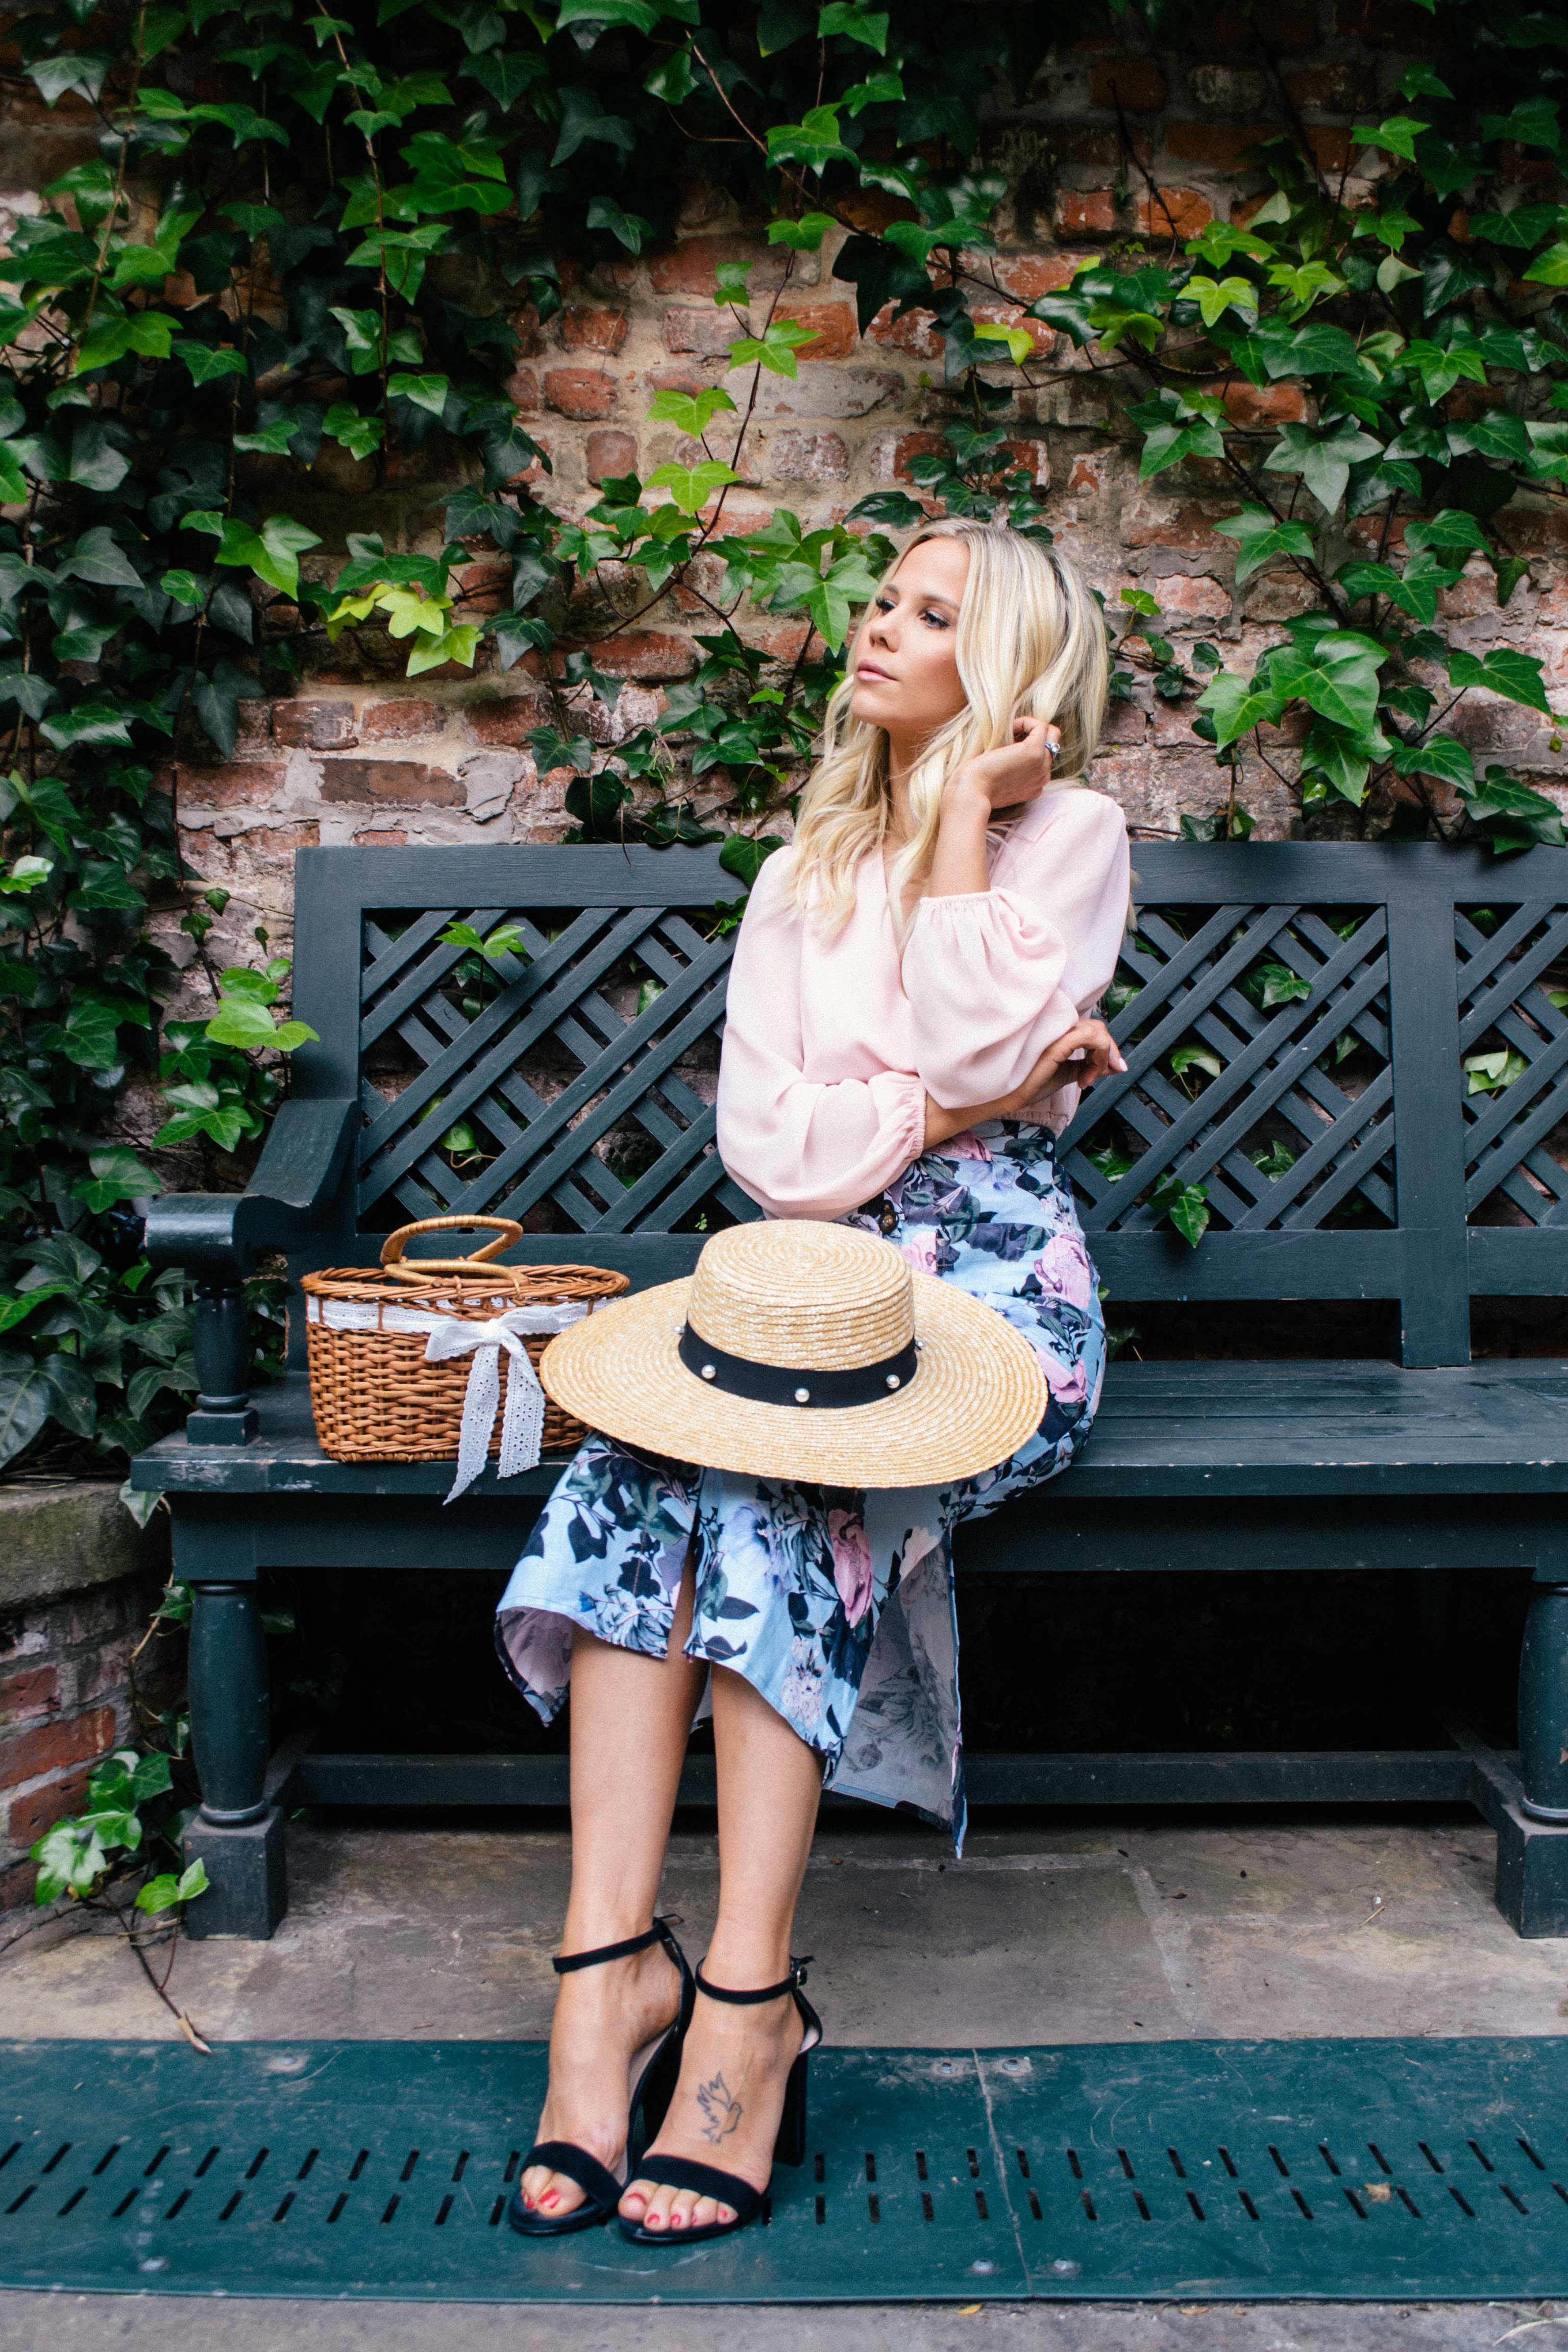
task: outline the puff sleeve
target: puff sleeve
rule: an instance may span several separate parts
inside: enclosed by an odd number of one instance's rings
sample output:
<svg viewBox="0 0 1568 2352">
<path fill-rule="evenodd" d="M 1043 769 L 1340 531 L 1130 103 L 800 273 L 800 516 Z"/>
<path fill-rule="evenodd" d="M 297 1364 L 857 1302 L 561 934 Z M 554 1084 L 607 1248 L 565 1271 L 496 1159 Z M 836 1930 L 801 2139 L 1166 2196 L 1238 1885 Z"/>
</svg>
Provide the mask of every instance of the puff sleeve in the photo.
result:
<svg viewBox="0 0 1568 2352">
<path fill-rule="evenodd" d="M 717 1108 L 717 1141 L 728 1174 L 771 1216 L 833 1220 L 874 1196 L 920 1155 L 924 1140 L 925 1089 L 913 1074 L 868 1068 L 867 1075 L 818 1083 L 805 1078 L 801 966 L 805 924 L 790 892 L 790 857 L 781 851 L 765 865 L 751 895 L 738 938 L 730 979 Z"/>
<path fill-rule="evenodd" d="M 1051 797 L 1049 821 L 1025 837 L 1006 840 L 995 862 L 1002 882 L 986 892 L 921 899 L 902 960 L 902 979 L 913 1017 L 916 1069 L 921 1085 L 944 1109 L 998 1100 L 1021 1085 L 1039 1055 L 1098 1000 L 1113 976 L 1125 926 L 1131 875 L 1124 818 L 1116 803 L 1089 789 L 1071 788 Z"/>
</svg>

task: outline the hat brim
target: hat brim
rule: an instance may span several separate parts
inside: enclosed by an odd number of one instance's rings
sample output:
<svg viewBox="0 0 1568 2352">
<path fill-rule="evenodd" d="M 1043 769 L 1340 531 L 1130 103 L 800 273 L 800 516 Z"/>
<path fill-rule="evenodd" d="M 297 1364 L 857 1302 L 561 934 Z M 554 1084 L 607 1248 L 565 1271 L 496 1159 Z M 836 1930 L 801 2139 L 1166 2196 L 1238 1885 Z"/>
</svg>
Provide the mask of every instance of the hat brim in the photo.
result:
<svg viewBox="0 0 1568 2352">
<path fill-rule="evenodd" d="M 549 1342 L 540 1366 L 540 1380 L 552 1400 L 593 1428 L 647 1452 L 716 1469 L 860 1488 L 925 1486 L 976 1475 L 1006 1460 L 1040 1426 L 1049 1391 L 1037 1352 L 994 1308 L 935 1277 L 913 1271 L 915 1328 L 921 1346 L 919 1370 L 904 1389 L 869 1404 L 838 1409 L 768 1405 L 725 1393 L 689 1371 L 677 1350 L 692 1282 L 686 1278 L 607 1303 Z"/>
</svg>

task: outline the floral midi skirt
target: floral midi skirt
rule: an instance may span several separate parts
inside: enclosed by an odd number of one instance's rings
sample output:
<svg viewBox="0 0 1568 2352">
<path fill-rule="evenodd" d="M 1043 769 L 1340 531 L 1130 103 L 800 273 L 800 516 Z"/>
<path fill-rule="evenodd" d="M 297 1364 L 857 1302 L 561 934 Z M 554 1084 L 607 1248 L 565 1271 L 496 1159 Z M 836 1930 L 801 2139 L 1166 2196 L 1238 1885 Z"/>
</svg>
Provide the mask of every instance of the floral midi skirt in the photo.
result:
<svg viewBox="0 0 1568 2352">
<path fill-rule="evenodd" d="M 1103 1316 L 1071 1192 L 1058 1178 L 1049 1129 L 1002 1121 L 919 1158 L 884 1194 L 842 1222 L 890 1239 L 910 1263 L 989 1303 L 1035 1346 L 1051 1392 L 1041 1427 L 998 1468 L 944 1486 L 853 1491 L 743 1475 L 637 1455 L 606 1436 L 592 1435 L 563 1472 L 498 1605 L 497 1647 L 513 1682 L 546 1723 L 567 1699 L 573 1628 L 656 1658 L 665 1656 L 686 1560 L 694 1538 L 695 1610 L 685 1654 L 739 1672 L 825 1760 L 825 1786 L 887 1806 L 905 1806 L 950 1829 L 961 1851 L 964 1822 L 957 1633 L 951 1560 L 952 1531 L 1068 1467 L 1090 1431 L 1106 1363 Z"/>
</svg>

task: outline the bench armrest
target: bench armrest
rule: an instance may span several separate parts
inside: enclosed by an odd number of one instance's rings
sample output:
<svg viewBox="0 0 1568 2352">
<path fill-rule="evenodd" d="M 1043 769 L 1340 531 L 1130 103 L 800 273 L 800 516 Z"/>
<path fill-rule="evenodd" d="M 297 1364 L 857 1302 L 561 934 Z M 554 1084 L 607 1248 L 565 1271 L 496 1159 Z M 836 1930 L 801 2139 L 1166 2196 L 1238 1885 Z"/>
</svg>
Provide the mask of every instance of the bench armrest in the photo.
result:
<svg viewBox="0 0 1568 2352">
<path fill-rule="evenodd" d="M 258 1420 L 248 1396 L 251 1352 L 243 1283 L 259 1248 L 296 1246 L 309 1239 L 342 1181 L 356 1132 L 359 1107 L 353 1099 L 288 1100 L 277 1115 L 249 1188 L 238 1194 L 179 1194 L 153 1202 L 146 1224 L 146 1248 L 153 1265 L 182 1265 L 195 1280 L 197 1291 L 194 1347 L 198 1393 L 185 1430 L 193 1445 L 245 1446 L 255 1437 Z"/>
<path fill-rule="evenodd" d="M 336 1192 L 352 1147 L 358 1106 L 353 1099 L 286 1100 L 277 1114 L 251 1182 L 242 1194 L 176 1193 L 153 1201 L 146 1223 L 146 1251 L 154 1266 L 181 1265 L 201 1284 L 233 1283 L 252 1269 L 258 1249 L 296 1246 L 309 1239 L 321 1211 Z"/>
</svg>

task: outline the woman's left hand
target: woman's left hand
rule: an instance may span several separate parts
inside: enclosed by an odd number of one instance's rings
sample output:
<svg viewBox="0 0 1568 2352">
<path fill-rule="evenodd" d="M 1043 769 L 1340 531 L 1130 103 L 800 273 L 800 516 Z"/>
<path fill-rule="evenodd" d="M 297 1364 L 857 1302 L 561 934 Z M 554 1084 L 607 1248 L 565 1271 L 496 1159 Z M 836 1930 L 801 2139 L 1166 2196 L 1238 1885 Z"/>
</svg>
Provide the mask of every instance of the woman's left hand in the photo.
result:
<svg viewBox="0 0 1568 2352">
<path fill-rule="evenodd" d="M 1045 1050 L 1025 1081 L 1006 1100 L 1016 1108 L 1001 1115 L 1016 1117 L 1025 1106 L 1053 1095 L 1070 1084 L 1086 1092 L 1109 1072 L 1125 1073 L 1127 1066 L 1106 1024 L 1097 1018 L 1081 1018 Z"/>
</svg>

